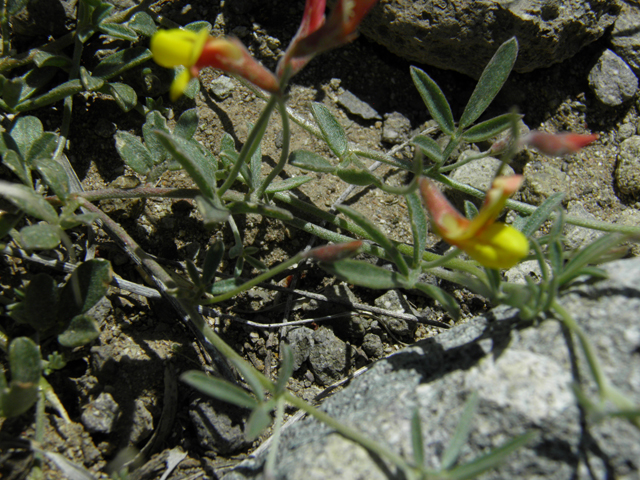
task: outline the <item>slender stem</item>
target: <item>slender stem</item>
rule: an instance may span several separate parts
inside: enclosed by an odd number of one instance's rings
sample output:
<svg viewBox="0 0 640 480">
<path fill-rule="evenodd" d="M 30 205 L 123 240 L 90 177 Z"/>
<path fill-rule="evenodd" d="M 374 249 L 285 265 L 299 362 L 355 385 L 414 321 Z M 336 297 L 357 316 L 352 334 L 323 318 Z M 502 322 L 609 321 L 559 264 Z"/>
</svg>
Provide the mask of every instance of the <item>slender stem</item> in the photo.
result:
<svg viewBox="0 0 640 480">
<path fill-rule="evenodd" d="M 207 305 L 217 303 L 231 298 L 238 294 L 243 292 L 264 281 L 284 271 L 304 258 L 303 253 L 298 253 L 297 255 L 256 277 L 248 281 L 232 290 L 201 302 L 202 305 Z"/>
<path fill-rule="evenodd" d="M 257 122 L 254 126 L 240 152 L 237 160 L 224 183 L 218 190 L 217 194 L 220 197 L 228 190 L 235 181 L 242 166 L 253 154 L 259 145 L 261 141 L 268 124 L 269 119 L 278 101 L 277 95 L 272 95 L 263 110 Z"/>
<path fill-rule="evenodd" d="M 258 200 L 262 199 L 265 191 L 275 177 L 284 169 L 289 155 L 290 141 L 290 132 L 289 117 L 286 110 L 286 106 L 283 98 L 279 97 L 278 100 L 278 107 L 282 121 L 282 125 L 283 139 L 281 152 L 279 160 L 276 166 L 271 171 L 262 183 L 256 193 L 256 197 Z"/>
<path fill-rule="evenodd" d="M 453 170 L 469 163 L 473 161 L 481 159 L 489 156 L 489 152 L 482 152 L 476 155 L 468 155 L 465 159 L 457 161 L 457 162 L 451 165 L 446 166 L 439 169 L 439 173 L 445 173 L 449 171 Z"/>
</svg>

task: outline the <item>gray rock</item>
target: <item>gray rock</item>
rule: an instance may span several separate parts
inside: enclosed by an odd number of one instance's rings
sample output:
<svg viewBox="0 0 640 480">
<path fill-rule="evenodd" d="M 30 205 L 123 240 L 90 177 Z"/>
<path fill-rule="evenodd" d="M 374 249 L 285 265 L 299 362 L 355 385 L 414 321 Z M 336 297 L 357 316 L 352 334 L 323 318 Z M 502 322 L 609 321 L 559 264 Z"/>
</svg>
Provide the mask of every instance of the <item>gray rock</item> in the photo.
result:
<svg viewBox="0 0 640 480">
<path fill-rule="evenodd" d="M 379 358 L 383 356 L 384 352 L 384 348 L 381 340 L 379 336 L 371 333 L 365 335 L 363 343 L 362 348 L 368 357 Z"/>
<path fill-rule="evenodd" d="M 87 430 L 92 433 L 101 433 L 108 434 L 112 432 L 116 422 L 120 415 L 120 407 L 109 393 L 103 392 L 94 400 L 84 407 L 81 417 L 81 421 Z"/>
<path fill-rule="evenodd" d="M 229 76 L 221 75 L 212 81 L 209 86 L 212 93 L 220 100 L 228 98 L 232 93 L 235 87 L 233 80 Z"/>
<path fill-rule="evenodd" d="M 366 120 L 381 119 L 382 117 L 368 104 L 361 100 L 349 91 L 346 91 L 337 97 L 337 103 L 349 111 L 351 114 L 359 116 Z"/>
<path fill-rule="evenodd" d="M 386 47 L 394 53 L 409 60 L 446 69 L 451 69 L 478 78 L 486 65 L 497 49 L 503 42 L 514 36 L 518 39 L 520 50 L 515 67 L 516 72 L 527 72 L 555 64 L 573 56 L 585 46 L 601 37 L 615 20 L 619 7 L 615 0 L 594 0 L 587 2 L 568 2 L 529 0 L 511 1 L 479 0 L 396 0 L 392 2 L 380 2 L 364 20 L 361 30 L 364 35 Z"/>
<path fill-rule="evenodd" d="M 610 50 L 606 50 L 600 57 L 595 65 L 590 72 L 588 78 L 589 86 L 599 100 L 606 105 L 611 106 L 618 106 L 629 100 L 634 96 L 638 89 L 638 80 L 629 66 L 623 60 Z"/>
<path fill-rule="evenodd" d="M 604 234 L 602 232 L 573 225 L 567 224 L 564 229 L 565 245 L 570 249 L 578 249 L 584 247 Z M 586 211 L 582 203 L 577 201 L 573 201 L 568 203 L 567 210 L 568 215 L 587 220 L 598 220 L 595 216 Z"/>
<path fill-rule="evenodd" d="M 622 418 L 606 418 L 599 422 L 581 414 L 571 386 L 577 381 L 590 400 L 598 401 L 595 385 L 576 340 L 570 341 L 559 322 L 552 319 L 523 324 L 514 309 L 499 307 L 487 315 L 478 317 L 381 360 L 342 391 L 325 401 L 321 409 L 341 422 L 351 426 L 400 455 L 409 457 L 412 450 L 410 420 L 416 407 L 421 415 L 426 465 L 438 469 L 443 450 L 451 440 L 466 401 L 474 391 L 478 394 L 479 404 L 472 421 L 469 438 L 461 451 L 460 463 L 467 463 L 528 430 L 540 433 L 531 442 L 508 456 L 499 467 L 483 474 L 484 480 L 545 478 L 558 480 L 606 478 L 637 479 L 640 473 L 640 431 Z M 640 326 L 636 318 L 640 305 L 640 259 L 610 263 L 604 267 L 610 276 L 608 280 L 573 287 L 560 298 L 560 302 L 582 328 L 592 343 L 607 379 L 636 405 L 640 404 Z M 385 479 L 403 477 L 397 469 L 313 419 L 307 418 L 283 430 L 274 478 L 283 479 Z M 246 460 L 223 480 L 262 479 L 266 454 Z"/>
<path fill-rule="evenodd" d="M 499 159 L 492 157 L 487 157 L 472 161 L 454 170 L 450 175 L 453 180 L 470 185 L 483 191 L 487 191 L 490 187 L 494 178 L 496 172 L 502 163 Z M 479 152 L 472 150 L 467 150 L 460 155 L 460 160 L 463 160 L 473 155 L 478 155 Z M 507 165 L 503 170 L 503 175 L 507 176 L 515 174 L 514 169 Z M 451 195 L 456 196 L 451 188 Z"/>
<path fill-rule="evenodd" d="M 196 430 L 199 443 L 205 448 L 226 455 L 232 454 L 249 446 L 252 442 L 247 442 L 244 433 L 246 420 L 250 414 L 249 410 L 240 408 L 215 399 L 197 397 L 191 404 L 189 408 L 189 415 Z"/>
<path fill-rule="evenodd" d="M 417 327 L 417 322 L 408 321 L 403 319 L 382 315 L 380 318 L 384 324 L 394 336 L 399 337 L 401 340 L 410 341 L 416 340 L 412 337 Z M 374 303 L 377 307 L 386 309 L 394 312 L 413 313 L 405 297 L 396 290 L 389 290 L 383 295 L 375 299 Z"/>
<path fill-rule="evenodd" d="M 400 144 L 406 140 L 411 129 L 411 123 L 409 119 L 397 112 L 393 112 L 385 115 L 385 118 L 382 131 L 382 141 L 392 144 Z"/>
<path fill-rule="evenodd" d="M 146 407 L 144 402 L 140 399 L 136 399 L 128 439 L 129 443 L 135 445 L 149 437 L 154 429 L 153 420 L 153 416 Z"/>
<path fill-rule="evenodd" d="M 529 261 L 525 261 L 518 264 L 505 272 L 504 276 L 507 281 L 511 283 L 522 284 L 526 284 L 526 278 L 528 277 L 536 283 L 542 279 L 542 274 L 538 260 L 531 260 Z"/>
<path fill-rule="evenodd" d="M 636 134 L 636 126 L 632 123 L 627 122 L 622 124 L 618 127 L 618 137 L 620 140 L 624 140 L 633 136 Z"/>
<path fill-rule="evenodd" d="M 348 352 L 347 345 L 343 341 L 336 337 L 332 330 L 325 327 L 321 327 L 313 333 L 313 340 L 314 342 L 309 351 L 309 361 L 312 372 L 320 385 L 329 385 L 339 380 L 345 376 L 348 368 Z"/>
<path fill-rule="evenodd" d="M 618 155 L 618 160 L 615 172 L 616 184 L 619 190 L 624 194 L 636 197 L 640 194 L 640 136 L 634 136 L 623 141 L 620 145 L 620 151 Z"/>
<path fill-rule="evenodd" d="M 292 349 L 294 361 L 294 371 L 299 370 L 303 363 L 308 359 L 311 348 L 314 344 L 313 335 L 314 331 L 312 329 L 305 327 L 300 327 L 292 329 L 286 333 L 286 342 Z"/>
<path fill-rule="evenodd" d="M 640 8 L 636 5 L 632 5 L 625 3 L 618 17 L 615 22 L 611 35 L 611 41 L 614 50 L 631 68 L 637 75 L 640 75 Z"/>
<path fill-rule="evenodd" d="M 566 192 L 569 181 L 569 176 L 558 168 L 548 164 L 539 162 L 532 162 L 526 165 L 524 172 L 525 181 L 524 184 L 523 196 L 526 201 L 535 205 L 539 205 L 553 194 L 559 192 Z"/>
</svg>

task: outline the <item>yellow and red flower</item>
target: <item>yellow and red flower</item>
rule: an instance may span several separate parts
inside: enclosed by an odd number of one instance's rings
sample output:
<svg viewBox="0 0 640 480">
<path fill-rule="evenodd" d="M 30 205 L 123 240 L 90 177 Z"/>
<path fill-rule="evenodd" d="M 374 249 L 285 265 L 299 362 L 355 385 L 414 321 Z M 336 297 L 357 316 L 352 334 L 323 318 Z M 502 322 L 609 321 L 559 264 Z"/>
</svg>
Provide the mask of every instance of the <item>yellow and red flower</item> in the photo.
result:
<svg viewBox="0 0 640 480">
<path fill-rule="evenodd" d="M 205 28 L 197 33 L 192 31 L 179 29 L 157 31 L 152 37 L 150 46 L 155 61 L 160 65 L 168 68 L 184 66 L 185 70 L 177 75 L 170 89 L 171 100 L 177 99 L 182 93 L 191 79 L 197 77 L 202 68 L 211 67 L 226 71 L 240 76 L 260 87 L 270 92 L 275 93 L 280 91 L 279 82 L 273 74 L 254 59 L 243 44 L 237 39 L 232 37 L 224 38 L 211 37 Z"/>
<path fill-rule="evenodd" d="M 325 0 L 307 0 L 301 24 L 295 36 L 277 67 L 277 73 L 279 78 L 286 74 L 293 77 L 315 55 L 348 43 L 357 37 L 356 29 L 377 0 L 338 0 L 336 5 L 326 22 L 324 16 Z"/>
<path fill-rule="evenodd" d="M 430 217 L 434 232 L 451 245 L 458 247 L 483 266 L 498 269 L 509 269 L 529 254 L 528 240 L 520 231 L 503 223 L 495 221 L 504 207 L 507 199 L 516 192 L 522 182 L 522 176 L 516 175 L 507 177 L 497 177 L 486 195 L 484 203 L 477 216 L 472 220 L 467 219 L 454 208 L 431 180 L 424 178 L 420 179 L 419 185 L 422 198 Z"/>
</svg>

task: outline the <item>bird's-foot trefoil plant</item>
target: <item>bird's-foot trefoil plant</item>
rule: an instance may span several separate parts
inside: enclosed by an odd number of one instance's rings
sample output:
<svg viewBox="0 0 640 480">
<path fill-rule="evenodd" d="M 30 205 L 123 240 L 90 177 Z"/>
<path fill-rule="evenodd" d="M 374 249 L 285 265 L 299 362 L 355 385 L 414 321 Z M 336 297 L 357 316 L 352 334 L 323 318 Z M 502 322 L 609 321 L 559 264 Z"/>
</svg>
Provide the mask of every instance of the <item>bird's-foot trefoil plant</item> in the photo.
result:
<svg viewBox="0 0 640 480">
<path fill-rule="evenodd" d="M 18 54 L 12 49 L 10 18 L 26 6 L 27 0 L 3 0 L 1 21 L 3 41 L 0 62 L 0 102 L 5 128 L 0 139 L 0 154 L 11 181 L 1 180 L 0 246 L 3 254 L 68 269 L 62 284 L 44 272 L 30 277 L 0 297 L 5 312 L 18 328 L 0 328 L 0 344 L 10 376 L 0 368 L 0 417 L 19 416 L 36 404 L 36 430 L 31 447 L 37 456 L 34 479 L 47 458 L 65 472 L 82 468 L 39 446 L 44 430 L 44 408 L 48 401 L 66 421 L 69 417 L 45 376 L 64 373 L 65 355 L 94 341 L 101 332 L 90 311 L 107 293 L 110 284 L 125 285 L 106 260 L 91 258 L 72 234 L 79 228 L 103 229 L 146 274 L 158 295 L 163 295 L 217 364 L 220 378 L 197 371 L 183 372 L 182 381 L 209 395 L 252 410 L 246 435 L 253 440 L 273 424 L 273 440 L 264 468 L 268 477 L 274 469 L 286 403 L 299 408 L 384 460 L 409 479 L 468 479 L 498 465 L 508 454 L 533 439 L 533 432 L 517 438 L 467 464 L 456 463 L 471 426 L 476 397 L 472 396 L 437 471 L 427 467 L 418 411 L 411 422 L 413 452 L 410 456 L 397 452 L 295 396 L 285 388 L 294 368 L 291 350 L 284 346 L 278 376 L 273 380 L 251 366 L 210 327 L 203 314 L 260 284 L 292 272 L 294 268 L 313 261 L 331 275 L 363 288 L 416 290 L 438 302 L 452 322 L 460 317 L 460 307 L 448 290 L 423 281 L 425 272 L 467 288 L 494 303 L 517 307 L 523 320 L 532 320 L 544 313 L 554 315 L 577 337 L 600 392 L 596 401 L 575 386 L 576 400 L 598 420 L 616 415 L 640 425 L 638 408 L 605 378 L 589 339 L 557 300 L 558 294 L 578 277 L 603 275 L 597 264 L 615 256 L 615 247 L 631 239 L 640 229 L 569 217 L 562 209 L 562 194 L 553 195 L 538 207 L 511 199 L 522 183 L 522 177 L 503 173 L 519 150 L 530 147 L 550 157 L 571 154 L 599 139 L 597 134 L 530 132 L 519 136 L 517 112 L 480 121 L 512 70 L 519 49 L 515 37 L 501 45 L 480 78 L 459 119 L 455 119 L 442 90 L 426 72 L 414 67 L 409 72 L 432 118 L 447 140 L 443 145 L 424 133 L 411 138 L 412 158 L 369 151 L 351 141 L 341 123 L 322 102 L 310 104 L 312 123 L 287 107 L 287 91 L 292 78 L 315 56 L 350 42 L 375 0 L 338 0 L 325 19 L 325 0 L 307 0 L 299 29 L 272 73 L 236 38 L 212 36 L 208 22 L 197 22 L 181 28 L 158 29 L 164 20 L 149 8 L 151 0 L 119 12 L 103 0 L 78 0 L 75 31 L 50 43 Z M 188 260 L 178 272 L 143 250 L 126 229 L 111 219 L 96 203 L 102 199 L 192 199 L 207 230 L 228 230 L 234 245 L 215 240 L 198 262 Z M 76 93 L 109 96 L 127 115 L 143 115 L 142 138 L 124 130 L 113 133 L 116 151 L 143 185 L 128 189 L 83 190 L 66 155 Z M 224 70 L 246 83 L 265 103 L 239 150 L 231 134 L 224 135 L 219 150 L 212 152 L 195 139 L 199 121 L 196 108 L 184 111 L 170 128 L 161 95 L 155 90 L 160 74 L 151 62 L 172 70 L 168 101 L 199 93 L 198 75 L 204 67 Z M 315 179 L 314 172 L 329 176 L 335 184 L 372 188 L 398 197 L 406 206 L 412 236 L 406 244 L 390 239 L 378 225 L 354 208 L 342 204 L 328 210 L 299 197 L 294 189 Z M 240 220 L 250 213 L 270 217 L 330 244 L 304 250 L 275 266 L 262 263 L 255 245 L 248 245 Z M 453 180 L 448 174 L 463 164 L 496 155 L 502 161 L 487 192 Z M 276 109 L 283 129 L 279 158 L 269 173 L 263 170 L 261 144 Z M 562 232 L 567 223 L 610 232 L 577 252 L 564 247 Z M 332 159 L 304 149 L 291 151 L 291 120 L 328 145 Z M 503 281 L 502 272 L 528 259 L 539 262 L 542 280 L 521 285 Z M 56 131 L 45 131 L 40 119 L 26 113 L 62 101 L 62 120 Z M 83 63 L 89 43 L 105 36 L 119 41 L 119 46 L 95 63 Z M 408 174 L 407 185 L 393 187 L 366 165 L 371 159 Z M 169 170 L 185 170 L 196 188 L 157 187 L 158 180 Z M 445 187 L 482 200 L 480 209 L 467 200 L 464 215 L 447 201 Z M 441 256 L 427 249 L 429 230 L 454 248 Z M 138 69 L 145 87 L 142 95 L 125 82 L 127 71 Z M 465 159 L 456 154 L 460 145 L 486 145 L 492 146 Z M 308 171 L 310 175 L 280 179 L 286 164 Z M 37 252 L 58 251 L 62 260 L 50 263 Z M 505 208 L 517 213 L 512 223 L 499 220 Z M 225 258 L 233 265 L 231 275 L 220 275 Z M 245 278 L 247 265 L 261 272 L 252 278 Z"/>
</svg>

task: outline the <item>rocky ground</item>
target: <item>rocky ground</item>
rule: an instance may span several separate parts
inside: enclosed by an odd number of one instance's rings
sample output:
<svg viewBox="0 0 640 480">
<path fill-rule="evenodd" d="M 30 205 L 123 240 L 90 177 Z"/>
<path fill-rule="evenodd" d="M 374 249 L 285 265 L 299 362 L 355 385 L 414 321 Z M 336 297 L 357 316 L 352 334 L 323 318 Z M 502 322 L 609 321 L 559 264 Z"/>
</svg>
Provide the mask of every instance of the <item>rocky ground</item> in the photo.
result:
<svg viewBox="0 0 640 480">
<path fill-rule="evenodd" d="M 148 462 L 134 476 L 139 479 L 159 478 L 173 460 L 183 458 L 167 479 L 218 477 L 259 444 L 243 441 L 243 425 L 247 413 L 199 396 L 176 379 L 183 370 L 210 368 L 210 358 L 166 304 L 114 288 L 95 315 L 103 321 L 101 337 L 91 346 L 71 352 L 67 367 L 48 378 L 72 420 L 67 423 L 52 410 L 47 412 L 44 448 L 62 453 L 104 478 L 108 464 L 126 447 L 149 448 Z M 554 191 L 566 191 L 565 205 L 571 214 L 636 226 L 640 220 L 638 169 L 635 157 L 639 124 L 637 95 L 616 107 L 603 104 L 589 85 L 589 74 L 610 44 L 607 35 L 564 62 L 528 73 L 513 73 L 486 115 L 497 115 L 516 107 L 529 128 L 550 131 L 598 132 L 601 139 L 577 154 L 561 158 L 550 158 L 524 151 L 512 167 L 527 180 L 519 198 L 537 205 Z M 297 114 L 309 118 L 309 101 L 321 102 L 338 116 L 353 143 L 379 151 L 388 151 L 434 124 L 409 78 L 409 63 L 363 36 L 350 45 L 316 58 L 293 80 L 288 104 Z M 277 373 L 280 341 L 290 342 L 296 351 L 296 372 L 288 387 L 310 402 L 326 388 L 374 361 L 420 339 L 440 333 L 442 329 L 397 318 L 361 313 L 296 329 L 260 329 L 225 320 L 214 323 L 222 336 L 257 368 L 272 378 Z M 236 34 L 266 66 L 273 68 L 297 28 L 304 2 L 274 2 L 269 9 L 260 2 L 191 2 L 166 2 L 156 4 L 158 12 L 181 25 L 198 19 L 212 22 L 216 32 Z M 217 237 L 233 244 L 228 228 L 213 233 L 204 229 L 190 201 L 149 200 L 103 202 L 101 206 L 148 251 L 179 270 L 179 262 L 194 258 Z M 86 191 L 134 181 L 116 151 L 112 135 L 119 129 L 139 134 L 144 118 L 136 114 L 124 115 L 113 102 L 95 95 L 77 96 L 68 154 Z M 197 107 L 200 120 L 197 138 L 216 154 L 225 131 L 239 144 L 247 137 L 248 122 L 255 121 L 263 104 L 251 91 L 217 71 L 205 71 L 201 77 L 203 90 L 194 102 L 184 98 L 170 108 L 173 120 L 185 109 Z M 346 285 L 309 265 L 297 281 L 298 289 L 391 310 L 413 313 L 450 324 L 450 319 L 433 301 L 407 292 L 378 292 Z M 239 222 L 246 246 L 257 246 L 260 260 L 272 266 L 304 249 L 310 237 L 266 217 L 248 216 Z M 411 238 L 404 201 L 374 189 L 357 189 L 345 202 L 378 224 L 392 238 L 405 243 Z M 223 305 L 224 311 L 255 322 L 282 322 L 288 295 L 266 288 L 257 288 Z M 435 79 L 451 103 L 455 118 L 459 117 L 476 81 L 459 73 L 418 65 Z M 316 173 L 316 179 L 300 188 L 300 195 L 322 208 L 329 208 L 348 187 L 331 177 Z M 116 272 L 124 278 L 143 283 L 136 270 L 105 234 L 96 232 L 97 255 L 110 259 Z M 296 297 L 288 320 L 320 317 L 347 311 L 340 306 Z M 8 289 L 41 270 L 6 256 L 2 261 L 2 288 Z M 31 456 L 14 450 L 0 456 L 0 477 L 22 478 L 33 460 Z M 447 283 L 441 285 L 460 299 L 465 319 L 489 308 L 484 299 Z M 275 165 L 281 140 L 278 119 L 268 128 L 262 147 L 264 165 Z M 17 419 L 0 420 L 0 434 L 13 437 L 34 435 L 29 413 Z M 305 148 L 330 157 L 330 149 L 298 127 L 293 128 L 292 149 Z M 38 113 L 48 131 L 58 129 L 62 113 L 57 106 Z M 192 186 L 186 172 L 163 175 L 159 185 L 171 187 Z M 376 172 L 394 186 L 406 182 L 406 174 L 382 167 Z M 591 236 L 576 229 L 568 232 L 577 247 Z M 429 247 L 441 252 L 445 247 L 432 235 Z M 303 172 L 288 166 L 284 176 L 297 176 Z M 226 261 L 222 272 L 231 273 L 234 262 Z M 46 471 L 46 478 L 57 478 L 54 469 Z M 409 147 L 403 147 L 398 154 L 412 155 Z M 74 241 L 86 241 L 82 231 Z M 43 351 L 56 346 L 43 344 Z M 288 280 L 276 278 L 281 286 Z"/>
</svg>

